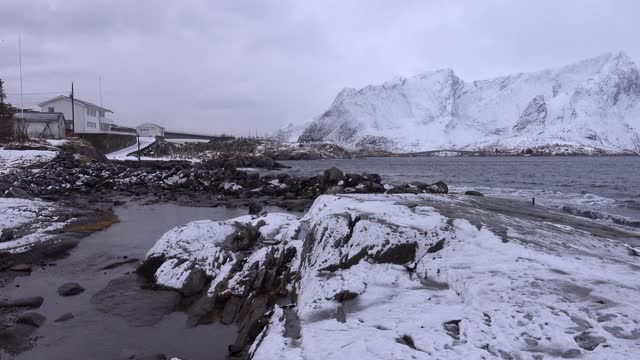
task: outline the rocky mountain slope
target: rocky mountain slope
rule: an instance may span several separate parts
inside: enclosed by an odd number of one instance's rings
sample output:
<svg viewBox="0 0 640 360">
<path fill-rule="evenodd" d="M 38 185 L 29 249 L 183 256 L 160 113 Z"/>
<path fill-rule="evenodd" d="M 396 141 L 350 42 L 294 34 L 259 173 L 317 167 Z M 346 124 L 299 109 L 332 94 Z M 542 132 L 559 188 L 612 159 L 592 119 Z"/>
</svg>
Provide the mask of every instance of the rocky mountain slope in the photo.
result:
<svg viewBox="0 0 640 360">
<path fill-rule="evenodd" d="M 396 152 L 414 152 L 443 149 L 503 151 L 519 152 L 528 148 L 573 152 L 640 153 L 640 69 L 624 52 L 599 56 L 556 69 L 511 75 L 488 80 L 465 82 L 449 69 L 428 72 L 409 78 L 401 78 L 376 86 L 370 86 L 360 89 L 345 89 L 340 92 L 329 109 L 305 128 L 299 138 L 300 141 L 331 141 L 350 150 L 382 150 Z"/>
</svg>

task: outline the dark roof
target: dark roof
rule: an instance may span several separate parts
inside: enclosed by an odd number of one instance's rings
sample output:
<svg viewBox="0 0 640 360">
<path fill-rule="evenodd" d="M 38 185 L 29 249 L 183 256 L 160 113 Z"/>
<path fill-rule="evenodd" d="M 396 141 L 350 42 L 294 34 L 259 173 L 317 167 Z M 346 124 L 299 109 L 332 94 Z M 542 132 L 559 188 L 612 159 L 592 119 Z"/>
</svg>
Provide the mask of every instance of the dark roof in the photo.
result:
<svg viewBox="0 0 640 360">
<path fill-rule="evenodd" d="M 74 101 L 89 107 L 93 107 L 103 111 L 112 113 L 114 112 L 110 110 L 90 102 L 81 100 L 75 98 Z M 39 106 L 43 106 L 51 102 L 56 101 L 60 99 L 66 99 L 70 101 L 71 101 L 70 97 L 62 95 L 53 98 L 42 102 L 37 105 Z"/>
<path fill-rule="evenodd" d="M 56 122 L 61 119 L 66 122 L 63 114 L 55 112 L 51 113 L 52 112 L 26 112 L 22 113 L 18 112 L 13 115 L 13 119 L 24 119 L 28 121 L 37 122 Z"/>
</svg>

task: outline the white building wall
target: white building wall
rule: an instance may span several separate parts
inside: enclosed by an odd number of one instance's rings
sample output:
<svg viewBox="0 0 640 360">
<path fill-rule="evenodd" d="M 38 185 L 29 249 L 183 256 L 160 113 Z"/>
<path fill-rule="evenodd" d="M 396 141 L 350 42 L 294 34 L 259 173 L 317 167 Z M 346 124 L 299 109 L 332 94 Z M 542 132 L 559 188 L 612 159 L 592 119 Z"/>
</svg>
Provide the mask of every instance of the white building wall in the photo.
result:
<svg viewBox="0 0 640 360">
<path fill-rule="evenodd" d="M 94 133 L 99 132 L 98 117 L 89 118 L 87 115 L 87 110 L 85 106 L 75 101 L 74 108 L 75 118 L 74 131 L 78 133 Z M 54 107 L 53 112 L 60 112 L 64 114 L 65 118 L 70 121 L 73 119 L 71 101 L 68 99 L 58 99 L 58 100 L 48 103 L 40 107 L 42 112 L 49 112 L 49 107 Z M 95 122 L 96 126 L 95 128 L 91 127 L 87 127 L 87 121 Z"/>
</svg>

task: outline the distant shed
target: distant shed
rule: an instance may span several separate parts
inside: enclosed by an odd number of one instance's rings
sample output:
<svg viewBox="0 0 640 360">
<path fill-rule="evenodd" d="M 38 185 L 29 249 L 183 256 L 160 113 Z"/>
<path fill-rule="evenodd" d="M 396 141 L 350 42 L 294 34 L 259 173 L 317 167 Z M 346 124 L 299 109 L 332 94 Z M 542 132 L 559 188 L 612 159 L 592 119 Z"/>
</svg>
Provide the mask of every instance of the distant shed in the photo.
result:
<svg viewBox="0 0 640 360">
<path fill-rule="evenodd" d="M 71 128 L 70 122 L 66 121 L 64 115 L 61 113 L 37 112 L 28 111 L 30 112 L 18 112 L 13 115 L 12 119 L 14 127 L 14 131 L 19 131 L 24 133 L 31 138 L 43 138 L 60 139 L 65 137 L 65 129 Z"/>
<path fill-rule="evenodd" d="M 139 135 L 139 136 L 144 137 L 164 137 L 165 128 L 161 126 L 151 123 L 144 123 L 144 124 L 137 126 L 136 129 Z"/>
</svg>

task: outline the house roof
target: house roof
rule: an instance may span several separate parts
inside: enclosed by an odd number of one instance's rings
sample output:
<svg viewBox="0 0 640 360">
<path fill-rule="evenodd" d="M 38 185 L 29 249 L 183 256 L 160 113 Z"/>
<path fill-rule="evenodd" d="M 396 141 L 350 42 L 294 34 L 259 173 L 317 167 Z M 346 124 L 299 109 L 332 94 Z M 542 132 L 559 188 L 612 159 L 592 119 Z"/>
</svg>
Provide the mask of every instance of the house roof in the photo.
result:
<svg viewBox="0 0 640 360">
<path fill-rule="evenodd" d="M 13 119 L 22 119 L 33 122 L 56 122 L 61 119 L 66 122 L 63 114 L 54 112 L 53 113 L 47 112 L 26 112 L 22 113 L 18 112 L 13 115 Z"/>
<path fill-rule="evenodd" d="M 90 102 L 81 100 L 75 98 L 74 101 L 75 102 L 82 104 L 89 107 L 93 107 L 103 111 L 112 113 L 114 112 L 110 110 Z M 62 95 L 53 98 L 42 102 L 37 105 L 41 107 L 47 104 L 61 99 L 65 99 L 71 101 L 70 97 Z"/>
<path fill-rule="evenodd" d="M 164 127 L 153 123 L 147 122 L 148 123 L 144 123 L 136 127 L 137 128 L 138 128 L 142 127 L 146 125 L 150 125 L 163 129 L 163 130 L 167 128 Z"/>
</svg>

